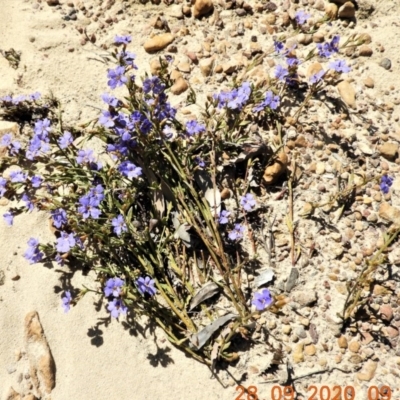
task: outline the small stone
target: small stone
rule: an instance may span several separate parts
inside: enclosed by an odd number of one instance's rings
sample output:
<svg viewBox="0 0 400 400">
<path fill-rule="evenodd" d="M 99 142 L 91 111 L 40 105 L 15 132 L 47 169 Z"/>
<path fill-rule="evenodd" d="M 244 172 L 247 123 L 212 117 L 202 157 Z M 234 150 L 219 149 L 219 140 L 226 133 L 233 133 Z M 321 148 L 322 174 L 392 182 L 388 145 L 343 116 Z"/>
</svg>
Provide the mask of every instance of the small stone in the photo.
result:
<svg viewBox="0 0 400 400">
<path fill-rule="evenodd" d="M 300 326 L 295 329 L 294 334 L 298 337 L 302 339 L 304 339 L 308 336 L 307 335 L 306 331 L 305 331 L 303 326 Z"/>
<path fill-rule="evenodd" d="M 329 19 L 336 19 L 338 15 L 338 7 L 336 4 L 332 3 L 327 3 L 325 6 L 325 12 Z"/>
<path fill-rule="evenodd" d="M 4 398 L 4 400 L 20 400 L 22 399 L 20 394 L 15 391 L 12 387 L 10 387 Z"/>
<path fill-rule="evenodd" d="M 200 17 L 209 13 L 214 10 L 214 6 L 212 0 L 196 0 L 193 9 L 193 14 L 195 18 L 200 18 Z"/>
<path fill-rule="evenodd" d="M 374 377 L 378 364 L 378 363 L 371 360 L 368 360 L 363 369 L 363 371 L 356 374 L 357 378 L 362 381 L 369 381 Z"/>
<path fill-rule="evenodd" d="M 386 328 L 386 333 L 391 339 L 395 338 L 399 336 L 399 332 L 397 328 L 390 326 Z"/>
<path fill-rule="evenodd" d="M 302 306 L 309 306 L 314 304 L 317 300 L 317 295 L 315 291 L 297 291 L 292 294 L 292 299 L 293 301 L 298 303 Z"/>
<path fill-rule="evenodd" d="M 237 62 L 233 61 L 228 61 L 230 62 L 227 62 L 222 65 L 223 71 L 225 73 L 229 75 L 237 71 L 238 67 L 238 66 Z"/>
<path fill-rule="evenodd" d="M 339 93 L 343 100 L 348 106 L 352 108 L 356 108 L 355 97 L 356 93 L 355 90 L 351 84 L 347 81 L 341 81 L 337 86 Z"/>
<path fill-rule="evenodd" d="M 161 70 L 161 64 L 159 60 L 160 59 L 154 59 L 150 61 L 150 70 L 152 75 L 158 75 L 158 74 Z"/>
<path fill-rule="evenodd" d="M 366 87 L 369 88 L 374 88 L 374 80 L 370 77 L 366 77 L 368 78 L 365 78 L 363 82 Z"/>
<path fill-rule="evenodd" d="M 353 364 L 360 364 L 363 360 L 361 356 L 357 354 L 354 354 L 349 357 L 349 362 Z"/>
<path fill-rule="evenodd" d="M 277 157 L 274 163 L 266 168 L 264 173 L 263 178 L 266 184 L 270 184 L 274 183 L 279 176 L 283 174 L 287 170 L 288 158 L 285 152 L 280 152 Z"/>
<path fill-rule="evenodd" d="M 389 203 L 383 202 L 385 203 L 381 203 L 378 214 L 379 214 L 379 217 L 387 221 L 392 223 L 394 228 L 399 227 L 400 227 L 400 210 L 393 206 L 392 207 Z"/>
<path fill-rule="evenodd" d="M 304 361 L 304 352 L 303 354 L 304 345 L 303 343 L 299 343 L 294 346 L 293 354 L 292 355 L 294 364 L 295 363 L 300 363 Z"/>
<path fill-rule="evenodd" d="M 360 351 L 361 345 L 360 343 L 356 341 L 352 341 L 352 343 L 351 341 L 348 347 L 350 351 L 354 353 L 358 353 L 359 349 Z"/>
<path fill-rule="evenodd" d="M 199 63 L 199 65 L 202 75 L 206 77 L 207 76 L 211 75 L 215 59 L 216 58 L 212 57 L 210 58 L 202 59 Z"/>
<path fill-rule="evenodd" d="M 378 148 L 381 155 L 387 159 L 387 160 L 392 161 L 397 158 L 399 147 L 398 143 L 388 142 L 386 142 L 380 146 Z"/>
<path fill-rule="evenodd" d="M 312 35 L 308 34 L 300 33 L 297 38 L 298 42 L 299 43 L 304 45 L 308 45 L 308 44 L 312 43 L 313 39 Z"/>
<path fill-rule="evenodd" d="M 370 57 L 373 53 L 373 51 L 371 47 L 367 45 L 363 44 L 365 45 L 360 46 L 358 50 L 358 52 L 359 56 L 366 57 Z"/>
<path fill-rule="evenodd" d="M 348 1 L 345 3 L 339 8 L 338 13 L 338 17 L 340 18 L 351 19 L 355 17 L 355 8 L 354 4 L 350 1 Z"/>
<path fill-rule="evenodd" d="M 304 351 L 306 355 L 311 356 L 315 355 L 316 353 L 316 346 L 313 344 L 309 344 L 311 345 L 305 346 Z"/>
<path fill-rule="evenodd" d="M 288 335 L 291 333 L 292 329 L 290 325 L 282 325 L 282 333 Z"/>
<path fill-rule="evenodd" d="M 380 63 L 379 64 L 379 65 L 387 70 L 390 70 L 391 68 L 391 60 L 387 58 L 383 58 L 385 59 L 382 59 Z"/>
<path fill-rule="evenodd" d="M 391 306 L 387 304 L 385 304 L 380 307 L 379 312 L 380 313 L 383 320 L 387 321 L 391 321 L 393 318 L 393 311 Z"/>
<path fill-rule="evenodd" d="M 60 4 L 59 1 L 60 0 L 47 0 L 47 4 L 50 6 L 56 6 Z"/>
<path fill-rule="evenodd" d="M 372 335 L 368 332 L 362 332 L 361 337 L 362 335 L 361 344 L 366 345 L 367 345 L 373 341 L 374 339 Z"/>
<path fill-rule="evenodd" d="M 342 348 L 347 349 L 348 345 L 348 343 L 346 337 L 342 335 L 338 340 L 338 344 L 340 348 Z"/>
<path fill-rule="evenodd" d="M 319 175 L 321 175 L 325 173 L 325 163 L 323 162 L 318 162 L 316 165 L 316 173 Z"/>
<path fill-rule="evenodd" d="M 182 61 L 184 62 L 180 62 L 177 67 L 179 71 L 183 72 L 184 73 L 189 73 L 191 72 L 191 68 L 189 63 L 186 61 Z"/>
<path fill-rule="evenodd" d="M 309 66 L 306 74 L 308 78 L 314 75 L 322 70 L 324 70 L 323 69 L 322 65 L 319 62 L 315 62 Z"/>
<path fill-rule="evenodd" d="M 186 80 L 182 77 L 179 77 L 172 86 L 170 90 L 175 95 L 179 95 L 187 90 L 189 86 Z"/>
<path fill-rule="evenodd" d="M 144 48 L 146 52 L 151 53 L 159 51 L 163 49 L 173 42 L 174 40 L 174 36 L 170 33 L 166 33 L 158 35 L 157 35 L 147 40 L 145 44 L 144 43 Z"/>
<path fill-rule="evenodd" d="M 320 359 L 319 358 L 318 363 L 321 367 L 325 367 L 327 364 L 327 360 L 323 358 L 324 359 Z"/>
<path fill-rule="evenodd" d="M 325 41 L 325 35 L 321 32 L 318 32 L 314 33 L 312 37 L 313 37 L 313 42 L 317 43 L 321 43 Z"/>
</svg>

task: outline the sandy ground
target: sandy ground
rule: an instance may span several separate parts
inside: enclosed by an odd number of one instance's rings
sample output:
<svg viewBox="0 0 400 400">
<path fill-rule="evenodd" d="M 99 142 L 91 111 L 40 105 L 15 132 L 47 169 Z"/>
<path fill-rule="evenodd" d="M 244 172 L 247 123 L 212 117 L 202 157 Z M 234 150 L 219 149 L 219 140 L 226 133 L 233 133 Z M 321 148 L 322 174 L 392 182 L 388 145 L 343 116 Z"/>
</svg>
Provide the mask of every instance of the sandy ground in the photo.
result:
<svg viewBox="0 0 400 400">
<path fill-rule="evenodd" d="M 23 257 L 29 237 L 37 237 L 43 242 L 53 240 L 46 215 L 35 211 L 30 214 L 16 217 L 12 229 L 0 222 L 0 272 L 4 271 L 4 282 L 0 287 L 0 396 L 5 397 L 11 385 L 16 389 L 27 372 L 25 365 L 16 359 L 16 352 L 24 350 L 24 318 L 28 312 L 36 310 L 39 314 L 45 334 L 56 364 L 56 385 L 51 395 L 52 400 L 177 399 L 233 399 L 237 397 L 236 384 L 224 389 L 211 375 L 207 368 L 187 357 L 164 340 L 163 333 L 157 330 L 155 334 L 127 329 L 120 323 L 114 321 L 106 327 L 103 323 L 109 314 L 103 309 L 96 311 L 93 303 L 98 300 L 89 293 L 67 316 L 61 311 L 60 294 L 71 283 L 75 288 L 83 284 L 90 285 L 94 280 L 93 276 L 84 276 L 79 272 L 61 281 L 60 267 L 48 268 L 38 265 L 29 265 Z M 60 98 L 65 109 L 64 119 L 71 123 L 84 122 L 98 114 L 96 107 L 100 107 L 100 96 L 106 89 L 106 66 L 87 58 L 94 55 L 92 47 L 81 47 L 79 35 L 72 26 L 61 19 L 59 13 L 45 4 L 19 0 L 0 0 L 0 49 L 7 50 L 11 48 L 22 51 L 21 67 L 17 70 L 11 69 L 6 59 L 0 57 L 0 96 L 9 93 L 26 94 L 36 91 L 47 93 L 51 90 Z M 398 18 L 387 1 L 385 12 L 374 19 L 374 45 L 379 42 L 385 46 L 385 56 L 390 55 L 393 67 L 391 73 L 378 66 L 379 56 L 367 60 L 358 75 L 360 79 L 369 76 L 375 81 L 375 88 L 368 91 L 368 96 L 379 101 L 386 92 L 392 101 L 390 86 L 398 87 L 400 83 L 399 69 L 400 55 L 398 41 L 399 35 Z M 142 50 L 144 36 L 140 34 L 149 23 L 144 20 L 137 23 L 126 19 L 102 34 L 110 39 L 117 33 L 129 32 L 138 37 L 138 42 L 131 48 L 147 66 L 150 57 Z M 262 385 L 263 398 L 269 398 L 270 386 Z M 361 26 L 368 31 L 371 27 L 370 22 L 362 22 Z M 335 379 L 343 381 L 344 375 L 337 374 Z M 0 206 L 0 215 L 8 208 Z M 393 115 L 400 115 L 398 106 Z"/>
</svg>

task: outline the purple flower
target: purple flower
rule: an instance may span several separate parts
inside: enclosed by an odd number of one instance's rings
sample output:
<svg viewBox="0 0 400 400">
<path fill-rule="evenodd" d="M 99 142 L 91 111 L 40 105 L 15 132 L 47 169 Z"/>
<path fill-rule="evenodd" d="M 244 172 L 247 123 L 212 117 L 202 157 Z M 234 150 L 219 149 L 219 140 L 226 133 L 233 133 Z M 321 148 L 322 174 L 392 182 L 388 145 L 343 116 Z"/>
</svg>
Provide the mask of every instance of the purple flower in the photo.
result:
<svg viewBox="0 0 400 400">
<path fill-rule="evenodd" d="M 119 297 L 121 292 L 122 287 L 124 284 L 124 280 L 121 279 L 117 277 L 118 278 L 112 278 L 108 279 L 105 285 L 104 289 L 104 293 L 106 297 L 108 297 L 112 295 L 115 297 Z"/>
<path fill-rule="evenodd" d="M 67 223 L 67 215 L 65 210 L 61 208 L 59 208 L 55 210 L 50 211 L 53 218 L 53 225 L 57 228 L 61 228 L 62 225 Z"/>
<path fill-rule="evenodd" d="M 114 228 L 114 233 L 115 233 L 119 236 L 120 236 L 122 232 L 126 232 L 127 231 L 127 227 L 123 217 L 124 216 L 120 215 L 117 217 L 112 219 L 112 225 Z"/>
<path fill-rule="evenodd" d="M 16 141 L 15 141 L 11 143 L 11 147 L 10 152 L 11 155 L 16 155 L 19 151 L 21 149 L 21 145 L 20 142 Z"/>
<path fill-rule="evenodd" d="M 146 292 L 147 293 L 151 296 L 155 295 L 156 293 L 156 288 L 154 287 L 155 281 L 148 276 L 144 278 L 140 276 L 136 282 L 139 291 L 143 296 Z"/>
<path fill-rule="evenodd" d="M 294 67 L 298 65 L 299 65 L 300 61 L 298 58 L 294 57 L 288 57 L 287 56 L 286 61 L 289 67 Z"/>
<path fill-rule="evenodd" d="M 71 233 L 69 234 L 65 232 L 61 232 L 61 237 L 57 239 L 57 241 L 56 248 L 59 253 L 66 253 L 70 251 L 70 249 L 76 245 L 76 241 L 74 236 L 75 235 Z"/>
<path fill-rule="evenodd" d="M 13 219 L 14 217 L 11 212 L 5 212 L 7 213 L 3 214 L 3 217 L 8 226 L 12 226 L 13 224 Z"/>
<path fill-rule="evenodd" d="M 39 92 L 36 92 L 28 96 L 31 101 L 35 101 L 40 99 L 41 95 Z"/>
<path fill-rule="evenodd" d="M 219 224 L 227 224 L 229 222 L 228 217 L 229 217 L 231 213 L 230 212 L 226 210 L 222 210 L 220 213 L 219 218 Z"/>
<path fill-rule="evenodd" d="M 243 238 L 243 234 L 245 230 L 245 227 L 240 224 L 235 224 L 234 229 L 229 233 L 228 237 L 233 241 Z"/>
<path fill-rule="evenodd" d="M 128 51 L 121 51 L 117 56 L 120 61 L 120 63 L 124 63 L 134 68 L 135 69 L 137 69 L 137 67 L 134 62 L 136 58 L 136 56 L 135 54 Z"/>
<path fill-rule="evenodd" d="M 289 75 L 289 71 L 281 65 L 277 65 L 275 72 L 275 77 L 279 80 L 285 80 L 285 78 Z"/>
<path fill-rule="evenodd" d="M 107 307 L 108 311 L 110 311 L 112 317 L 117 318 L 122 314 L 124 314 L 124 316 L 127 312 L 127 308 L 123 303 L 122 299 L 114 299 L 110 301 Z"/>
<path fill-rule="evenodd" d="M 95 156 L 94 158 L 93 150 L 79 150 L 78 155 L 79 156 L 75 159 L 78 163 L 79 164 L 87 163 L 91 163 L 95 161 Z"/>
<path fill-rule="evenodd" d="M 246 211 L 250 211 L 255 207 L 256 203 L 256 202 L 253 195 L 251 193 L 247 193 L 246 195 L 242 197 L 240 203 L 241 205 Z"/>
<path fill-rule="evenodd" d="M 34 209 L 34 205 L 31 201 L 30 197 L 25 193 L 24 193 L 21 199 L 21 200 L 25 202 L 25 206 L 27 207 L 29 212 L 30 212 Z"/>
<path fill-rule="evenodd" d="M 111 113 L 110 112 L 106 110 L 107 111 L 102 111 L 102 114 L 98 120 L 100 124 L 107 128 L 110 128 L 115 126 L 115 122 L 114 120 L 116 117 L 116 115 Z"/>
<path fill-rule="evenodd" d="M 284 48 L 284 46 L 283 42 L 275 41 L 274 39 L 274 48 L 275 52 L 280 53 Z"/>
<path fill-rule="evenodd" d="M 113 107 L 118 107 L 116 106 L 120 105 L 120 101 L 118 99 L 111 95 L 107 93 L 103 93 L 101 97 L 104 102 L 109 105 Z"/>
<path fill-rule="evenodd" d="M 386 175 L 383 175 L 381 179 L 380 187 L 381 191 L 385 194 L 388 194 L 393 183 L 393 178 Z"/>
<path fill-rule="evenodd" d="M 58 141 L 58 143 L 61 149 L 65 149 L 66 148 L 73 142 L 73 138 L 71 133 L 69 131 L 65 131 Z"/>
<path fill-rule="evenodd" d="M 31 263 L 29 264 L 37 263 L 41 261 L 43 257 L 43 253 L 39 250 L 39 242 L 38 240 L 34 238 L 30 238 L 28 242 L 28 248 L 24 254 L 24 257 Z"/>
<path fill-rule="evenodd" d="M 312 15 L 305 13 L 302 9 L 295 14 L 295 19 L 298 25 L 302 25 L 306 23 L 307 21 L 311 16 Z"/>
<path fill-rule="evenodd" d="M 7 189 L 6 188 L 7 180 L 1 177 L 0 178 L 0 197 L 3 197 Z"/>
<path fill-rule="evenodd" d="M 317 46 L 318 52 L 320 56 L 326 58 L 330 57 L 333 53 L 337 53 L 339 50 L 338 46 L 340 39 L 340 37 L 336 35 L 332 38 L 331 42 L 322 44 L 317 44 Z"/>
<path fill-rule="evenodd" d="M 206 165 L 206 164 L 202 158 L 198 156 L 197 157 L 196 155 L 195 160 L 200 168 L 204 168 Z"/>
<path fill-rule="evenodd" d="M 262 311 L 272 304 L 272 299 L 270 291 L 267 289 L 263 289 L 261 293 L 255 293 L 254 296 L 252 303 L 255 306 L 258 311 Z"/>
<path fill-rule="evenodd" d="M 39 188 L 43 181 L 42 177 L 38 175 L 34 175 L 36 176 L 31 177 L 31 183 L 34 188 Z"/>
<path fill-rule="evenodd" d="M 186 123 L 186 131 L 189 136 L 193 136 L 197 134 L 199 134 L 206 131 L 206 129 L 205 125 L 201 124 L 200 124 L 195 120 L 191 120 Z"/>
<path fill-rule="evenodd" d="M 1 146 L 3 146 L 7 147 L 11 144 L 12 138 L 12 134 L 10 133 L 5 133 L 1 139 L 1 143 L 0 141 Z"/>
<path fill-rule="evenodd" d="M 114 43 L 117 44 L 124 44 L 126 45 L 130 43 L 132 39 L 133 38 L 129 35 L 124 35 L 120 36 L 116 35 L 114 39 Z"/>
<path fill-rule="evenodd" d="M 124 161 L 119 165 L 118 169 L 122 174 L 130 179 L 134 178 L 138 178 L 142 173 L 142 168 L 138 167 L 134 164 L 129 161 Z"/>
<path fill-rule="evenodd" d="M 235 111 L 240 111 L 250 98 L 251 90 L 250 84 L 248 82 L 244 82 L 239 88 L 231 91 L 226 92 L 222 92 L 214 95 L 214 99 L 218 100 L 218 108 L 227 107 Z"/>
<path fill-rule="evenodd" d="M 117 87 L 123 86 L 128 80 L 128 78 L 124 75 L 126 71 L 125 72 L 125 67 L 121 66 L 117 66 L 113 71 L 112 69 L 108 70 L 107 78 L 108 77 L 109 78 L 108 83 L 108 84 L 111 89 L 115 89 Z"/>
<path fill-rule="evenodd" d="M 152 76 L 151 78 L 148 78 L 143 81 L 143 89 L 144 93 L 148 94 L 151 91 L 153 91 L 153 94 L 158 94 L 162 93 L 165 89 L 165 85 L 161 82 L 160 78 L 156 76 Z"/>
<path fill-rule="evenodd" d="M 309 80 L 312 85 L 316 84 L 321 81 L 324 75 L 325 75 L 325 71 L 324 70 L 320 70 L 320 71 L 310 76 Z"/>
<path fill-rule="evenodd" d="M 351 71 L 351 68 L 347 65 L 345 60 L 337 60 L 329 63 L 329 67 L 337 72 L 342 73 L 347 73 Z"/>
<path fill-rule="evenodd" d="M 78 208 L 78 212 L 82 214 L 83 219 L 87 219 L 87 218 L 91 217 L 95 219 L 98 219 L 101 213 L 100 209 L 97 208 L 99 204 L 98 200 L 95 198 L 88 195 L 84 195 L 79 199 L 79 203 L 80 205 Z"/>
<path fill-rule="evenodd" d="M 26 181 L 27 177 L 27 175 L 21 171 L 11 171 L 9 175 L 10 176 L 11 182 L 15 183 L 20 182 L 24 183 Z"/>
<path fill-rule="evenodd" d="M 52 130 L 50 127 L 51 122 L 47 118 L 43 120 L 38 120 L 35 124 L 34 131 L 41 141 L 48 141 L 48 135 L 51 131 Z"/>
<path fill-rule="evenodd" d="M 62 302 L 62 306 L 63 308 L 65 313 L 67 313 L 70 309 L 72 298 L 70 291 L 66 291 L 64 294 L 64 297 L 61 298 Z"/>
<path fill-rule="evenodd" d="M 272 91 L 268 91 L 266 94 L 265 99 L 260 103 L 253 108 L 253 112 L 259 112 L 263 110 L 267 107 L 269 107 L 273 110 L 277 109 L 280 103 L 280 98 L 278 95 L 274 95 Z"/>
<path fill-rule="evenodd" d="M 64 260 L 58 252 L 55 257 L 55 261 L 56 261 L 58 265 L 63 266 L 64 264 Z"/>
</svg>

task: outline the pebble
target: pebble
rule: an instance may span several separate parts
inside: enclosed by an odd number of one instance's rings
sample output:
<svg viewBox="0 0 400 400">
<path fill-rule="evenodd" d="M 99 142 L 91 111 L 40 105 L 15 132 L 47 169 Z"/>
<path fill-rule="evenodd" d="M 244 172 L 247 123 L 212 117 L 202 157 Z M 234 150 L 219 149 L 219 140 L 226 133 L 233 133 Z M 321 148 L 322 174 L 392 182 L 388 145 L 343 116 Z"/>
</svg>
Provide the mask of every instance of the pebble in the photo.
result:
<svg viewBox="0 0 400 400">
<path fill-rule="evenodd" d="M 147 40 L 144 45 L 144 48 L 146 52 L 151 53 L 159 51 L 165 48 L 174 41 L 174 36 L 170 33 L 166 33 L 158 35 L 157 35 Z"/>
<path fill-rule="evenodd" d="M 304 351 L 306 355 L 311 356 L 315 355 L 316 353 L 316 346 L 313 344 L 309 344 L 311 345 L 305 346 Z"/>
<path fill-rule="evenodd" d="M 47 4 L 50 6 L 56 6 L 60 4 L 59 1 L 60 0 L 47 0 Z"/>
<path fill-rule="evenodd" d="M 292 329 L 290 325 L 283 325 L 282 328 L 282 333 L 287 334 L 285 335 L 289 335 L 291 333 Z"/>
<path fill-rule="evenodd" d="M 300 363 L 304 361 L 304 352 L 303 354 L 304 345 L 303 343 L 299 343 L 294 346 L 293 354 L 292 355 L 294 364 L 295 363 Z"/>
<path fill-rule="evenodd" d="M 293 301 L 298 303 L 302 306 L 309 306 L 314 304 L 317 300 L 317 296 L 316 292 L 312 290 L 307 290 L 309 291 L 298 291 L 293 293 L 292 295 L 292 299 Z"/>
<path fill-rule="evenodd" d="M 346 337 L 342 335 L 338 340 L 339 349 L 340 348 L 347 349 L 348 345 L 348 343 Z"/>
<path fill-rule="evenodd" d="M 338 6 L 334 3 L 327 3 L 325 6 L 325 12 L 327 16 L 331 19 L 336 19 L 338 15 Z"/>
<path fill-rule="evenodd" d="M 338 17 L 340 18 L 351 19 L 355 17 L 355 8 L 354 4 L 350 1 L 348 1 L 345 3 L 339 8 L 338 13 Z"/>
<path fill-rule="evenodd" d="M 189 86 L 186 80 L 182 77 L 181 77 L 177 79 L 171 87 L 170 89 L 173 94 L 175 95 L 179 95 L 187 90 Z"/>
<path fill-rule="evenodd" d="M 305 339 L 307 337 L 307 333 L 305 332 L 304 327 L 300 326 L 301 327 L 297 327 L 294 331 L 295 335 L 299 337 L 300 338 Z"/>
<path fill-rule="evenodd" d="M 359 349 L 360 351 L 361 345 L 360 343 L 356 341 L 351 341 L 353 342 L 350 342 L 348 347 L 350 351 L 354 353 L 358 353 Z"/>
<path fill-rule="evenodd" d="M 390 322 L 393 318 L 393 311 L 391 306 L 387 304 L 385 304 L 380 307 L 379 312 L 380 313 L 383 320 L 388 321 Z"/>
<path fill-rule="evenodd" d="M 387 159 L 387 160 L 392 161 L 397 157 L 399 149 L 399 147 L 398 143 L 388 142 L 386 142 L 380 146 L 378 148 L 381 155 Z"/>
<path fill-rule="evenodd" d="M 356 92 L 355 94 L 355 90 L 351 84 L 347 81 L 341 81 L 337 86 L 339 93 L 343 100 L 348 106 L 352 108 L 356 108 L 355 98 Z"/>
<path fill-rule="evenodd" d="M 316 165 L 316 173 L 319 175 L 321 175 L 325 173 L 325 163 L 323 162 L 318 162 Z"/>
<path fill-rule="evenodd" d="M 371 360 L 368 360 L 363 369 L 362 372 L 357 373 L 356 376 L 359 380 L 364 381 L 369 381 L 374 377 L 378 364 L 378 363 Z"/>
<path fill-rule="evenodd" d="M 358 50 L 358 52 L 359 56 L 366 57 L 370 57 L 373 53 L 373 51 L 371 47 L 367 45 L 363 44 L 365 45 L 360 46 Z"/>
<path fill-rule="evenodd" d="M 391 60 L 387 58 L 385 58 L 380 61 L 379 65 L 387 70 L 390 70 L 391 68 Z"/>
<path fill-rule="evenodd" d="M 368 78 L 365 78 L 363 82 L 366 87 L 369 88 L 374 88 L 374 80 L 370 77 L 366 77 Z"/>
<path fill-rule="evenodd" d="M 212 0 L 196 0 L 194 5 L 193 8 L 193 14 L 195 18 L 199 18 L 213 11 L 214 7 Z"/>
</svg>

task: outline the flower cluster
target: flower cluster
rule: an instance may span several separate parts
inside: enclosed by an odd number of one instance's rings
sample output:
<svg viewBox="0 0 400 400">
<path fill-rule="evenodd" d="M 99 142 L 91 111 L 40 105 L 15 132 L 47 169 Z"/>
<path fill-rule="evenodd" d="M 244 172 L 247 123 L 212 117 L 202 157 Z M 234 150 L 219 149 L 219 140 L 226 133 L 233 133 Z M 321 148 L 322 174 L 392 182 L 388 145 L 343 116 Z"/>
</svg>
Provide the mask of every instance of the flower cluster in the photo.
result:
<svg viewBox="0 0 400 400">
<path fill-rule="evenodd" d="M 29 95 L 21 95 L 14 97 L 10 95 L 0 97 L 0 101 L 5 103 L 6 106 L 8 104 L 17 105 L 25 101 L 29 101 L 32 102 L 36 101 L 40 99 L 41 95 L 38 91 L 34 93 Z"/>
<path fill-rule="evenodd" d="M 89 193 L 83 196 L 79 199 L 79 203 L 78 212 L 82 215 L 83 219 L 87 219 L 91 217 L 95 219 L 98 219 L 101 213 L 99 208 L 100 204 L 104 198 L 104 189 L 100 184 L 90 189 Z"/>
<path fill-rule="evenodd" d="M 280 103 L 280 98 L 278 95 L 274 95 L 272 91 L 268 91 L 265 96 L 265 99 L 260 103 L 253 108 L 253 112 L 258 112 L 262 111 L 267 107 L 268 107 L 273 110 L 277 109 Z"/>
<path fill-rule="evenodd" d="M 381 179 L 380 186 L 381 191 L 385 194 L 388 194 L 393 183 L 393 178 L 386 175 L 383 175 Z"/>
<path fill-rule="evenodd" d="M 250 97 L 251 93 L 251 87 L 249 82 L 244 82 L 241 86 L 236 89 L 229 91 L 222 92 L 218 94 L 214 94 L 214 99 L 218 101 L 218 108 L 220 109 L 226 107 L 234 111 L 240 111 L 245 105 L 248 101 Z"/>
<path fill-rule="evenodd" d="M 28 149 L 26 151 L 26 158 L 29 160 L 33 160 L 37 157 L 50 151 L 49 139 L 49 135 L 53 128 L 50 127 L 51 123 L 47 118 L 43 120 L 38 120 L 35 124 L 34 130 L 34 134 L 32 138 L 29 143 Z"/>
<path fill-rule="evenodd" d="M 330 42 L 324 43 L 325 44 L 319 43 L 317 45 L 318 53 L 321 57 L 328 58 L 334 53 L 338 53 L 339 49 L 338 47 L 339 45 L 340 37 L 337 35 L 335 35 Z"/>
<path fill-rule="evenodd" d="M 121 297 L 121 292 L 122 288 L 125 283 L 121 278 L 111 278 L 107 280 L 104 289 L 104 293 L 106 297 L 113 297 L 109 302 L 107 308 L 113 318 L 118 318 L 122 314 L 126 315 L 127 311 L 127 307 L 125 306 Z"/>
<path fill-rule="evenodd" d="M 39 243 L 38 239 L 32 238 L 30 238 L 28 242 L 28 248 L 24 254 L 24 257 L 28 260 L 30 264 L 32 264 L 40 262 L 43 258 L 44 254 L 40 251 L 39 247 Z"/>
</svg>

